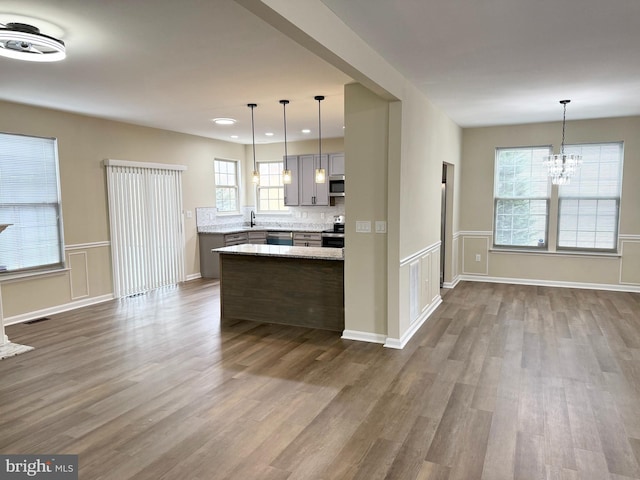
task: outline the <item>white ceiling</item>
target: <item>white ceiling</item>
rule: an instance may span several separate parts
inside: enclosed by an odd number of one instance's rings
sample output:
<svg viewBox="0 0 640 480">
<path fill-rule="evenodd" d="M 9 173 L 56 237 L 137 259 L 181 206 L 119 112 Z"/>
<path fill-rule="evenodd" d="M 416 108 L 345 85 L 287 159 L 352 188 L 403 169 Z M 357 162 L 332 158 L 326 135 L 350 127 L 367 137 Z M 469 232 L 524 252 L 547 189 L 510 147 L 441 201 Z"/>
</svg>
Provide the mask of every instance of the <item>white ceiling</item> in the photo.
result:
<svg viewBox="0 0 640 480">
<path fill-rule="evenodd" d="M 66 41 L 68 59 L 54 64 L 20 62 L 0 57 L 0 99 L 53 108 L 240 143 L 251 143 L 250 111 L 246 104 L 255 102 L 256 142 L 282 141 L 282 107 L 277 100 L 290 99 L 287 109 L 289 141 L 317 137 L 318 106 L 312 97 L 320 94 L 328 97 L 322 104 L 322 137 L 343 136 L 343 85 L 352 79 L 316 57 L 231 0 L 118 0 L 9 0 L 0 2 L 0 22 L 26 21 Z M 323 0 L 342 20 L 422 90 L 460 126 L 475 126 L 561 120 L 560 99 L 571 98 L 567 119 L 640 115 L 640 62 L 636 59 L 640 40 L 640 0 L 404 0 Z M 235 117 L 239 123 L 232 127 L 214 126 L 213 117 Z M 308 137 L 299 132 L 304 128 L 313 130 Z M 274 137 L 264 137 L 266 131 L 275 132 Z"/>
<path fill-rule="evenodd" d="M 455 122 L 463 127 L 548 121 L 562 119 L 562 108 L 558 100 L 571 99 L 572 103 L 567 108 L 567 119 L 640 115 L 640 0 L 630 0 L 321 0 L 354 31 L 416 85 Z"/>
<path fill-rule="evenodd" d="M 318 136 L 318 104 L 313 97 L 320 94 L 327 97 L 322 103 L 322 135 L 326 138 L 343 136 L 343 86 L 352 80 L 231 0 L 119 0 L 12 0 L 0 2 L 0 22 L 5 23 L 20 15 L 36 18 L 30 22 L 48 34 L 43 19 L 58 26 L 67 49 L 67 59 L 56 63 L 25 62 L 0 57 L 0 99 L 58 109 L 240 143 L 251 143 L 251 112 L 246 103 L 259 104 L 255 110 L 256 142 L 280 142 L 283 137 L 283 108 L 278 100 L 287 98 L 288 141 Z M 234 127 L 217 127 L 210 120 L 216 117 L 232 117 L 239 121 Z M 301 133 L 303 127 L 313 130 L 307 137 Z M 269 131 L 276 133 L 272 138 L 263 135 Z M 231 134 L 240 135 L 236 141 L 230 138 Z"/>
</svg>

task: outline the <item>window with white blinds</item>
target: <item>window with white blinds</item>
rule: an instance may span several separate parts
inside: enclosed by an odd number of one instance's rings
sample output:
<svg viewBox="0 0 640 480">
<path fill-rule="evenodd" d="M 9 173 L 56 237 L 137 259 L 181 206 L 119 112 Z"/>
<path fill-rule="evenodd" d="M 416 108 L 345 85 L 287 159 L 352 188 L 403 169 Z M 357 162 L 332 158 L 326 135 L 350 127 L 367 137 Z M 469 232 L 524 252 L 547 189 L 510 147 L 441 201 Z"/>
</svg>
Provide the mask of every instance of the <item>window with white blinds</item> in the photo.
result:
<svg viewBox="0 0 640 480">
<path fill-rule="evenodd" d="M 61 207 L 56 139 L 35 137 L 4 133 L 0 133 L 0 224 L 9 225 L 0 235 L 0 272 L 15 272 L 33 269 L 62 267 L 64 263 L 64 254 Z"/>
<path fill-rule="evenodd" d="M 494 191 L 494 246 L 507 247 L 546 248 L 548 240 L 549 187 L 547 174 L 543 164 L 543 158 L 551 152 L 549 146 L 532 147 L 496 148 Z"/>
<path fill-rule="evenodd" d="M 623 143 L 608 143 L 565 146 L 565 153 L 582 155 L 583 163 L 577 173 L 571 180 L 570 184 L 561 186 L 559 192 L 558 249 L 574 249 L 616 251 L 617 245 L 618 222 L 622 177 Z"/>
</svg>

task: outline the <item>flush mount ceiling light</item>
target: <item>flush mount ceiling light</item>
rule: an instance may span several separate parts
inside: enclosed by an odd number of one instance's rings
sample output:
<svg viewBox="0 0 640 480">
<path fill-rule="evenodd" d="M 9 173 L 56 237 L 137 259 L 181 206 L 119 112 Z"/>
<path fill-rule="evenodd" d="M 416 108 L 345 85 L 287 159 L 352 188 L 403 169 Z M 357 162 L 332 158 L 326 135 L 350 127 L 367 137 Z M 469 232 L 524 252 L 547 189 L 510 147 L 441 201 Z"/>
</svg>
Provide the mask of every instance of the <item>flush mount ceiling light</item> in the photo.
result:
<svg viewBox="0 0 640 480">
<path fill-rule="evenodd" d="M 326 183 L 326 172 L 324 168 L 322 168 L 322 151 L 321 128 L 321 101 L 326 98 L 323 96 L 315 96 L 314 98 L 318 103 L 318 130 L 319 134 L 318 140 L 319 144 L 319 148 L 318 167 L 315 171 L 315 183 Z"/>
<path fill-rule="evenodd" d="M 26 61 L 43 62 L 51 62 L 63 60 L 66 56 L 66 50 L 64 42 L 53 37 L 42 34 L 38 28 L 28 24 L 11 22 L 6 24 L 0 24 L 0 56 Z"/>
<path fill-rule="evenodd" d="M 582 162 L 582 157 L 579 155 L 569 154 L 565 154 L 565 135 L 566 113 L 566 106 L 571 100 L 562 100 L 558 102 L 564 106 L 562 129 L 562 137 L 561 150 L 560 154 L 553 154 L 544 158 L 544 165 L 548 168 L 548 173 L 551 178 L 552 184 L 557 185 L 562 185 L 569 184 L 572 176 L 576 173 Z"/>
<path fill-rule="evenodd" d="M 230 118 L 214 118 L 212 121 L 218 125 L 232 125 L 238 122 L 234 119 Z"/>
<path fill-rule="evenodd" d="M 287 139 L 287 133 L 286 110 L 286 105 L 290 103 L 289 100 L 280 100 L 279 103 L 283 105 L 284 132 L 284 167 L 282 175 L 283 175 L 283 184 L 292 184 L 292 172 L 288 168 L 288 162 Z"/>
<path fill-rule="evenodd" d="M 257 104 L 251 103 L 246 105 L 251 109 L 252 138 L 253 154 L 253 166 L 252 181 L 254 185 L 259 185 L 260 181 L 260 177 L 259 172 L 257 169 L 256 158 L 255 137 L 254 118 L 254 108 L 257 107 Z"/>
</svg>

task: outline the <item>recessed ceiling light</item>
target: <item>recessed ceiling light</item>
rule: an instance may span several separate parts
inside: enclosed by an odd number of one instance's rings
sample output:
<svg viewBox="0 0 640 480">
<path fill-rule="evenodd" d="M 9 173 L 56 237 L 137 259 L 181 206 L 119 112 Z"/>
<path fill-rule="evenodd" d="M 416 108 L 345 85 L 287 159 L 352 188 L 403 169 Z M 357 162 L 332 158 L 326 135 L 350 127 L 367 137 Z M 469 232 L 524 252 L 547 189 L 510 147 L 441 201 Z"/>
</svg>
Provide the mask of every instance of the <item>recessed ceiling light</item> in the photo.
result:
<svg viewBox="0 0 640 480">
<path fill-rule="evenodd" d="M 274 136 L 274 133 L 272 132 L 266 132 L 265 135 L 268 136 Z"/>
<path fill-rule="evenodd" d="M 230 138 L 235 139 L 239 138 L 238 135 L 231 135 Z"/>
<path fill-rule="evenodd" d="M 218 125 L 232 125 L 236 123 L 237 122 L 235 119 L 229 118 L 214 118 L 213 121 L 215 123 Z"/>
<path fill-rule="evenodd" d="M 311 130 L 309 129 L 303 129 L 302 132 L 303 134 L 307 134 L 311 133 Z"/>
<path fill-rule="evenodd" d="M 48 35 L 42 34 L 38 28 L 28 24 L 20 23 L 10 22 L 5 24 L 0 24 L 0 55 L 6 57 L 21 60 L 39 62 L 52 62 L 62 60 L 66 57 L 64 42 Z"/>
</svg>

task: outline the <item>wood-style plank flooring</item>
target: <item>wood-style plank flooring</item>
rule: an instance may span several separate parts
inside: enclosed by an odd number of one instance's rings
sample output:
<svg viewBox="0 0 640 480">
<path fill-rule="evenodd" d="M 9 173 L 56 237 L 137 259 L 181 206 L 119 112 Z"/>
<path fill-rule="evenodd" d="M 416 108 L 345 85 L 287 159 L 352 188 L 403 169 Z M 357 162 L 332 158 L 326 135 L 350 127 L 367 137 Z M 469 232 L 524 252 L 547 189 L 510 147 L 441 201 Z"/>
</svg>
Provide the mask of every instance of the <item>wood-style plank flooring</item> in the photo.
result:
<svg viewBox="0 0 640 480">
<path fill-rule="evenodd" d="M 111 302 L 58 315 L 39 323 L 7 327 L 10 340 L 36 347 L 34 351 L 0 362 L 0 453 L 78 453 L 81 479 L 188 479 L 436 479 L 627 480 L 640 478 L 640 294 L 463 282 L 445 295 L 443 304 L 402 351 L 342 339 L 334 332 L 244 322 L 219 324 L 219 287 L 216 281 L 199 280 L 134 298 Z"/>
</svg>

